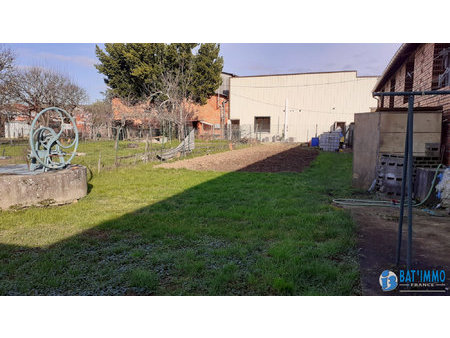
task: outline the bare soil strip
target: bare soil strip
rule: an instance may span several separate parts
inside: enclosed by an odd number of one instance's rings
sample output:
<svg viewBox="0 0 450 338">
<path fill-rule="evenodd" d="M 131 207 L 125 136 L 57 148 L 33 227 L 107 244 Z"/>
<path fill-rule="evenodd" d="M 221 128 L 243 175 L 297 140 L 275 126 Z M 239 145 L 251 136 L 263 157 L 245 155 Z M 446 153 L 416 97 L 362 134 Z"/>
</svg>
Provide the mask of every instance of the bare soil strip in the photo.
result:
<svg viewBox="0 0 450 338">
<path fill-rule="evenodd" d="M 395 256 L 399 215 L 399 210 L 395 208 L 353 207 L 349 210 L 358 226 L 358 241 L 361 275 L 361 280 L 363 295 L 400 295 L 397 289 L 390 292 L 383 292 L 379 284 L 379 275 L 386 269 L 396 271 L 395 262 Z M 450 239 L 450 230 L 448 217 L 434 217 L 414 209 L 413 224 L 413 247 L 412 266 L 416 269 L 444 269 L 447 274 L 447 286 L 450 282 L 448 274 L 450 267 L 449 243 Z M 400 264 L 404 267 L 406 257 L 407 219 L 405 218 L 403 225 L 404 229 Z M 405 292 L 403 295 L 412 295 Z M 448 291 L 445 295 L 449 295 Z"/>
<path fill-rule="evenodd" d="M 317 150 L 305 147 L 301 147 L 297 144 L 276 143 L 274 144 L 264 144 L 238 150 L 229 151 L 221 153 L 167 163 L 155 166 L 161 168 L 171 168 L 178 169 L 182 168 L 191 170 L 202 171 L 220 171 L 224 172 L 233 171 L 260 172 L 300 172 L 304 169 L 309 166 L 310 162 L 313 161 L 318 154 Z"/>
</svg>

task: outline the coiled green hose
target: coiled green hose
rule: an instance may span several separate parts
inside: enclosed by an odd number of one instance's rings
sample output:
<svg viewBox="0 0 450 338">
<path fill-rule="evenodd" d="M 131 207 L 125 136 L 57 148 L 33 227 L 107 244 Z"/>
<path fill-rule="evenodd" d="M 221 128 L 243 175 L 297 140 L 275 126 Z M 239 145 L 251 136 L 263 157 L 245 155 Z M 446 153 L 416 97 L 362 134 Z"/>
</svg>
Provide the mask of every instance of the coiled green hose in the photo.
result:
<svg viewBox="0 0 450 338">
<path fill-rule="evenodd" d="M 395 203 L 391 201 L 379 201 L 373 200 L 351 199 L 333 199 L 333 203 L 340 205 L 351 206 L 366 206 L 389 207 L 399 207 L 401 203 Z M 427 195 L 420 203 L 415 203 L 411 206 L 416 207 L 421 206 L 428 200 L 432 193 L 438 175 L 439 169 L 443 166 L 440 164 L 436 169 L 434 177 L 430 188 Z M 405 202 L 405 206 L 407 205 Z"/>
</svg>

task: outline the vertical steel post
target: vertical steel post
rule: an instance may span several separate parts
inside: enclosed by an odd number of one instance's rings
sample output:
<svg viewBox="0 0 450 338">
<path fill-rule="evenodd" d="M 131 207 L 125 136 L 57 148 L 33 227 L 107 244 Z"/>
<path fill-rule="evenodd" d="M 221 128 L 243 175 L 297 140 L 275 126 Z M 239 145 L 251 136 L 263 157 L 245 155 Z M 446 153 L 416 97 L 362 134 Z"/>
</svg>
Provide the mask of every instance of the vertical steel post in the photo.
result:
<svg viewBox="0 0 450 338">
<path fill-rule="evenodd" d="M 412 245 L 412 200 L 413 178 L 413 144 L 414 116 L 413 111 L 414 99 L 414 95 L 410 95 L 408 102 L 408 120 L 410 120 L 409 124 L 408 143 L 408 169 L 407 173 L 408 185 L 408 231 L 407 254 L 407 268 L 409 271 L 411 267 Z"/>
<path fill-rule="evenodd" d="M 396 265 L 399 265 L 401 249 L 402 239 L 403 225 L 404 209 L 406 190 L 407 173 L 408 163 L 408 154 L 409 134 L 410 116 L 408 113 L 407 118 L 406 134 L 405 141 L 404 155 L 403 164 L 402 181 L 401 190 L 400 211 L 398 229 L 397 243 L 396 254 Z"/>
<path fill-rule="evenodd" d="M 287 121 L 288 117 L 288 98 L 286 98 L 285 101 L 285 106 L 284 123 L 284 141 L 288 140 L 287 139 L 288 125 Z"/>
</svg>

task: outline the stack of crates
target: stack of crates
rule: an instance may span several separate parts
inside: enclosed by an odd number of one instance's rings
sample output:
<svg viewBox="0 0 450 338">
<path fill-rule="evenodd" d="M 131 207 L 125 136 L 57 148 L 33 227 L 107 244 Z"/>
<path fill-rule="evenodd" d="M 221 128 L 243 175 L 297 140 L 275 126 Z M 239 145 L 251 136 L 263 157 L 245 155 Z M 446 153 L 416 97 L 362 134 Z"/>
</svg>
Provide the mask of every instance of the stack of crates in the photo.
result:
<svg viewBox="0 0 450 338">
<path fill-rule="evenodd" d="M 340 131 L 334 131 L 332 132 L 328 132 L 324 133 L 319 136 L 319 148 L 325 151 L 334 152 L 339 150 L 340 141 L 341 133 Z"/>
</svg>

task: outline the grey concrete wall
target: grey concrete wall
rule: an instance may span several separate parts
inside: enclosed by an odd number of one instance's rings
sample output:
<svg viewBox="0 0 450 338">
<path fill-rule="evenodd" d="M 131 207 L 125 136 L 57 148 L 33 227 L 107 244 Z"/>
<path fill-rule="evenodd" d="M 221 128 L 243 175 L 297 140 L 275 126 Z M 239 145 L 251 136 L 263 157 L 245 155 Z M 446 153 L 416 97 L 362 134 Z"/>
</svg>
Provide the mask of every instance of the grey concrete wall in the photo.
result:
<svg viewBox="0 0 450 338">
<path fill-rule="evenodd" d="M 87 194 L 87 172 L 85 167 L 81 166 L 72 166 L 67 169 L 43 173 L 35 175 L 14 175 L 4 174 L 0 176 L 0 209 L 18 208 L 27 206 L 38 205 L 46 205 L 70 203 L 83 197 Z"/>
<path fill-rule="evenodd" d="M 353 147 L 353 174 L 352 178 L 353 186 L 360 189 L 368 189 L 373 181 L 376 177 L 376 167 L 378 154 L 380 131 L 379 133 L 380 113 L 360 113 L 355 115 L 355 121 Z"/>
</svg>

